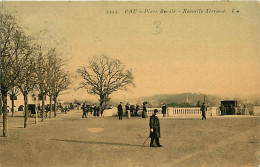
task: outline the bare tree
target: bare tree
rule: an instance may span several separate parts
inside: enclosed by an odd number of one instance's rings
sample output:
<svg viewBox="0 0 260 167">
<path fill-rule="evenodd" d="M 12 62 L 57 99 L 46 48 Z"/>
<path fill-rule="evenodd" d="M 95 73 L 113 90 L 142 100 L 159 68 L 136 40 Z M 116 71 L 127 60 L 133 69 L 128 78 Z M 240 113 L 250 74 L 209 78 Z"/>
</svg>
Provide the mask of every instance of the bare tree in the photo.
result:
<svg viewBox="0 0 260 167">
<path fill-rule="evenodd" d="M 49 90 L 48 89 L 48 83 L 47 85 L 48 79 L 48 75 L 47 70 L 48 72 L 48 66 L 47 57 L 48 51 L 46 54 L 46 48 L 45 51 L 42 47 L 42 45 L 38 45 L 37 48 L 37 52 L 35 70 L 36 78 L 37 88 L 40 94 L 39 94 L 41 98 L 40 98 L 42 101 L 42 111 L 41 116 L 42 114 L 42 120 L 40 121 L 44 121 L 45 113 L 45 102 L 46 96 Z"/>
<path fill-rule="evenodd" d="M 19 88 L 23 95 L 24 99 L 24 112 L 25 110 L 24 119 L 24 128 L 26 128 L 28 123 L 28 94 L 32 91 L 34 87 L 36 82 L 35 69 L 35 61 L 33 55 L 32 56 L 29 52 L 30 56 L 26 58 L 23 62 L 22 69 L 20 70 L 22 70 L 19 76 L 19 80 L 18 78 L 17 84 Z"/>
<path fill-rule="evenodd" d="M 17 38 L 19 38 L 19 34 L 21 33 L 21 28 L 16 24 L 16 20 L 14 16 L 8 13 L 0 13 L 0 28 L 1 44 L 0 65 L 1 63 L 0 69 L 1 77 L 0 82 L 2 98 L 3 106 L 2 108 L 3 112 L 3 136 L 8 136 L 8 127 L 7 110 L 7 95 L 8 91 L 12 88 L 19 75 L 20 70 L 16 70 L 19 69 L 19 59 L 17 59 L 17 55 L 20 55 L 21 47 L 18 42 Z"/>
<path fill-rule="evenodd" d="M 86 89 L 88 93 L 93 94 L 99 95 L 99 100 L 101 109 L 103 108 L 103 104 L 107 102 L 109 99 L 109 95 L 118 90 L 127 90 L 128 86 L 136 86 L 133 82 L 134 77 L 133 76 L 131 70 L 129 70 L 125 69 L 125 66 L 120 60 L 116 59 L 112 59 L 104 55 L 100 55 L 102 56 L 94 57 L 89 59 L 89 66 L 80 68 L 76 71 L 80 74 L 79 75 L 85 80 L 79 84 L 81 84 L 81 88 L 85 88 Z"/>
<path fill-rule="evenodd" d="M 35 78 L 33 77 L 34 71 L 34 62 L 32 54 L 32 48 L 30 44 L 31 40 L 32 41 L 30 37 L 26 36 L 22 31 L 17 32 L 15 38 L 15 46 L 16 44 L 15 51 L 15 58 L 16 66 L 17 66 L 16 70 L 19 71 L 19 75 L 17 76 L 17 80 L 15 84 L 20 90 L 24 97 L 24 123 L 24 127 L 25 129 L 27 125 L 28 113 L 28 94 L 33 88 L 34 84 L 35 83 L 31 81 Z"/>
<path fill-rule="evenodd" d="M 52 101 L 54 100 L 54 117 L 56 117 L 57 113 L 57 99 L 60 93 L 68 89 L 68 87 L 71 82 L 69 75 L 69 73 L 65 70 L 66 64 L 66 60 L 63 60 L 57 57 L 56 49 L 54 48 L 52 48 L 48 53 L 47 61 L 48 63 L 48 67 L 47 76 L 48 78 L 47 83 L 48 87 L 48 91 L 47 95 L 49 96 L 50 101 L 50 105 L 49 118 L 51 118 L 51 114 L 53 109 Z"/>
<path fill-rule="evenodd" d="M 51 118 L 51 116 L 53 108 L 52 102 L 54 98 L 54 88 L 56 80 L 56 76 L 55 78 L 56 73 L 57 59 L 56 54 L 56 50 L 55 48 L 51 48 L 48 53 L 47 56 L 47 64 L 48 68 L 47 71 L 47 76 L 48 80 L 47 81 L 47 85 L 48 89 L 47 94 L 49 97 L 50 102 L 49 107 L 50 105 L 49 114 L 49 118 Z"/>
<path fill-rule="evenodd" d="M 55 76 L 56 80 L 53 89 L 54 87 L 54 96 L 53 94 L 54 100 L 54 107 L 55 105 L 54 113 L 54 117 L 56 117 L 57 113 L 57 100 L 59 95 L 63 92 L 68 89 L 70 84 L 71 84 L 71 80 L 70 77 L 69 72 L 61 68 L 63 66 L 60 66 L 60 68 L 56 70 Z M 62 65 L 61 63 L 60 65 Z"/>
</svg>

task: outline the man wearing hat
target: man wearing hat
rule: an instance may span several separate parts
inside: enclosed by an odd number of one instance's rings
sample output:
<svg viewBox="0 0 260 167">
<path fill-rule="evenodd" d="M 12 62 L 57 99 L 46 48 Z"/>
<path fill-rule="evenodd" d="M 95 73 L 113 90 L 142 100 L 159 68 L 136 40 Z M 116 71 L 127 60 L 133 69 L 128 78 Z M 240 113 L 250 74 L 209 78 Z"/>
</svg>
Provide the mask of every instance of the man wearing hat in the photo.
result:
<svg viewBox="0 0 260 167">
<path fill-rule="evenodd" d="M 200 110 L 202 113 L 202 120 L 205 118 L 206 121 L 206 113 L 204 113 L 208 110 L 207 109 L 205 105 L 205 103 L 204 101 L 200 109 Z"/>
<path fill-rule="evenodd" d="M 163 117 L 167 116 L 166 115 L 166 111 L 167 107 L 166 107 L 165 103 L 163 103 L 162 110 Z"/>
<path fill-rule="evenodd" d="M 157 147 L 162 147 L 162 144 L 161 146 L 159 141 L 160 135 L 160 125 L 158 117 L 156 115 L 158 111 L 156 108 L 154 111 L 154 113 L 150 118 L 150 136 L 151 140 L 150 143 L 150 147 L 156 147 L 153 145 L 154 141 L 155 140 Z"/>
<path fill-rule="evenodd" d="M 87 105 L 85 101 L 82 106 L 83 112 L 82 118 L 85 118 L 83 117 L 87 118 L 87 111 L 86 106 L 87 108 L 86 104 Z"/>
<path fill-rule="evenodd" d="M 120 104 L 118 106 L 118 112 L 119 120 L 122 120 L 123 111 L 122 102 L 120 102 Z"/>
</svg>

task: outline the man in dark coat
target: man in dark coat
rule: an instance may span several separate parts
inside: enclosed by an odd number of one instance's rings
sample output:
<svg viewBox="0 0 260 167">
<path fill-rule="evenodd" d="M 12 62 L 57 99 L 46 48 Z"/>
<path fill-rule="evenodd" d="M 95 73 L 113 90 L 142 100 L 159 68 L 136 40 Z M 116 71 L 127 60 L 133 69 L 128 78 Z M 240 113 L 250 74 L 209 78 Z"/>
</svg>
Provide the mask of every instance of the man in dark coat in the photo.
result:
<svg viewBox="0 0 260 167">
<path fill-rule="evenodd" d="M 93 111 L 94 110 L 93 116 L 96 116 L 97 112 L 97 108 L 95 104 L 94 105 Z"/>
<path fill-rule="evenodd" d="M 162 110 L 163 117 L 165 117 L 166 113 L 166 107 L 165 103 L 163 103 Z"/>
<path fill-rule="evenodd" d="M 86 113 L 87 114 L 86 110 L 87 110 L 86 106 L 87 108 L 86 103 L 85 101 L 85 104 L 84 102 L 82 107 L 83 113 L 82 118 L 85 118 L 83 117 L 87 118 L 87 117 Z"/>
<path fill-rule="evenodd" d="M 136 105 L 135 114 L 137 117 L 139 109 L 139 105 L 137 103 Z"/>
<path fill-rule="evenodd" d="M 159 141 L 160 135 L 160 125 L 158 117 L 156 115 L 158 111 L 157 109 L 154 110 L 154 114 L 150 117 L 150 124 L 149 122 L 150 128 L 150 136 L 151 140 L 150 143 L 150 147 L 156 147 L 153 145 L 154 141 L 155 140 L 157 147 L 162 147 L 162 144 L 161 146 Z"/>
<path fill-rule="evenodd" d="M 101 116 L 100 115 L 100 106 L 98 106 L 96 110 L 97 112 L 97 117 Z"/>
<path fill-rule="evenodd" d="M 120 102 L 120 104 L 118 106 L 118 112 L 119 120 L 122 120 L 123 111 L 122 102 Z"/>
<path fill-rule="evenodd" d="M 206 113 L 204 113 L 208 110 L 207 109 L 205 105 L 205 103 L 204 101 L 200 109 L 200 110 L 202 113 L 202 120 L 205 118 L 206 121 Z"/>
<path fill-rule="evenodd" d="M 104 106 L 102 107 L 100 107 L 100 112 L 101 116 L 103 116 L 104 110 L 107 108 Z"/>
<path fill-rule="evenodd" d="M 90 105 L 88 104 L 86 104 L 86 112 L 88 116 L 88 114 L 90 109 Z"/>
<path fill-rule="evenodd" d="M 90 107 L 90 110 L 91 116 L 94 109 L 93 103 Z"/>
<path fill-rule="evenodd" d="M 130 105 L 130 110 L 131 116 L 135 116 L 134 115 L 135 106 L 134 105 Z"/>
</svg>

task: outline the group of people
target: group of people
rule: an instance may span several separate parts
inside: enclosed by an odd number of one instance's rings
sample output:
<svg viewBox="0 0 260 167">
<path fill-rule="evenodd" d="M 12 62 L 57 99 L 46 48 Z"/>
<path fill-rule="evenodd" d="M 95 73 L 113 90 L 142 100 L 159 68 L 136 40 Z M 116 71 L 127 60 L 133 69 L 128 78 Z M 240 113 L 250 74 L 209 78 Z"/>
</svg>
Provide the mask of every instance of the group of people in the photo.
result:
<svg viewBox="0 0 260 167">
<path fill-rule="evenodd" d="M 160 123 L 158 117 L 156 116 L 159 110 L 155 109 L 151 117 L 150 115 L 149 125 L 150 129 L 150 133 L 149 137 L 151 138 L 150 143 L 150 147 L 158 147 L 162 147 L 162 145 L 160 143 L 159 138 L 161 137 L 160 128 Z M 206 108 L 205 103 L 204 101 L 200 109 L 202 114 L 202 120 L 206 120 L 206 116 L 207 106 Z M 120 103 L 118 106 L 118 112 L 119 120 L 122 120 L 123 112 L 122 102 L 120 102 Z M 142 118 L 147 118 L 147 111 L 146 106 L 147 102 L 144 102 L 143 105 Z M 166 115 L 166 111 L 167 107 L 166 107 L 165 103 L 163 103 L 162 110 L 163 117 L 167 116 Z M 126 112 L 127 112 L 129 108 L 127 107 L 129 104 L 127 103 L 126 108 Z M 154 144 L 155 141 L 156 145 L 156 146 Z"/>
<path fill-rule="evenodd" d="M 132 116 L 139 116 L 138 112 L 139 110 L 139 105 L 137 104 L 135 108 L 134 105 L 130 105 L 128 102 L 125 106 L 125 113 L 128 119 L 129 118 Z M 118 112 L 119 120 L 122 120 L 122 116 L 124 115 L 122 102 L 120 102 L 120 104 L 118 106 Z M 143 107 L 142 114 L 142 118 L 148 118 L 147 110 L 146 106 L 147 102 L 143 102 L 143 104 L 142 109 Z M 166 111 L 167 107 L 166 107 L 165 103 L 163 103 L 162 110 L 163 117 L 167 116 L 166 115 Z"/>
<path fill-rule="evenodd" d="M 125 105 L 125 113 L 127 117 L 127 118 L 131 118 L 133 116 L 139 116 L 138 112 L 140 108 L 138 104 L 135 105 L 137 106 L 131 105 L 128 103 Z M 118 112 L 119 120 L 122 120 L 123 115 L 124 115 L 122 102 L 120 102 L 117 108 L 118 108 Z M 148 117 L 147 113 L 146 104 L 148 103 L 144 102 L 143 105 L 142 118 L 146 118 Z"/>
<path fill-rule="evenodd" d="M 162 147 L 162 146 L 159 141 L 160 135 L 160 125 L 158 117 L 156 115 L 158 111 L 156 108 L 154 111 L 154 113 L 150 118 L 150 124 L 149 122 L 150 128 L 150 136 L 149 136 L 151 139 L 150 143 L 150 147 L 155 147 L 153 143 L 156 142 L 157 147 Z M 118 112 L 119 120 L 122 120 L 123 114 L 123 109 L 122 102 L 120 102 L 120 104 L 118 106 Z M 147 112 L 146 106 L 147 102 L 144 102 L 143 105 L 142 118 L 146 118 L 148 117 Z M 132 112 L 131 113 L 131 108 L 129 107 L 129 103 L 127 103 L 125 107 L 128 118 Z M 139 105 L 136 105 L 136 115 L 139 109 Z"/>
<path fill-rule="evenodd" d="M 90 112 L 90 116 L 91 115 L 99 117 L 99 116 L 103 116 L 103 110 L 99 107 L 101 106 L 97 106 L 94 104 L 90 105 L 85 102 L 83 103 L 81 108 L 83 112 L 82 117 L 83 118 L 87 118 L 87 114 L 88 116 Z"/>
<path fill-rule="evenodd" d="M 128 118 L 131 118 L 133 116 L 139 116 L 138 113 L 138 112 L 140 108 L 138 104 L 137 103 L 135 107 L 135 105 L 130 105 L 128 102 L 125 106 L 125 111 L 127 112 L 125 112 Z M 124 113 L 123 114 L 123 109 L 122 102 L 120 102 L 120 104 L 118 106 L 118 112 L 119 120 L 122 120 L 122 117 Z"/>
</svg>

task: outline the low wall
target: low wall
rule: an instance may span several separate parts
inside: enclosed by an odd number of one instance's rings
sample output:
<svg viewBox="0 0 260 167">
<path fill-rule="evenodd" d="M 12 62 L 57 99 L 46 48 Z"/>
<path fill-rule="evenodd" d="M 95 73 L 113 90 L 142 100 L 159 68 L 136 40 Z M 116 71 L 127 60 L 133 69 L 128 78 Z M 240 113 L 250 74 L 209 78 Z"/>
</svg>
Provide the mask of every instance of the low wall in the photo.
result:
<svg viewBox="0 0 260 167">
<path fill-rule="evenodd" d="M 260 115 L 260 106 L 254 106 L 253 113 L 253 115 Z"/>
<path fill-rule="evenodd" d="M 190 115 L 191 116 L 201 116 L 201 114 L 200 107 L 187 107 L 183 108 L 169 107 L 166 111 L 166 116 L 169 117 Z M 216 107 L 207 107 L 206 115 L 209 116 L 219 116 L 220 114 L 220 112 L 218 108 Z M 157 115 L 160 117 L 163 116 L 161 108 L 147 108 L 147 112 L 148 116 L 151 116 L 153 114 L 154 110 L 155 109 L 159 110 L 158 111 Z"/>
<path fill-rule="evenodd" d="M 166 117 L 183 116 L 201 116 L 201 114 L 200 107 L 190 107 L 180 108 L 172 107 L 168 107 L 166 111 Z M 207 107 L 206 116 L 219 116 L 220 114 L 220 112 L 218 108 L 216 107 Z M 163 117 L 162 110 L 162 108 L 151 108 L 147 108 L 147 112 L 148 116 L 151 116 L 154 112 L 155 109 L 159 110 L 158 111 L 157 116 L 159 117 Z M 117 107 L 113 107 L 112 109 L 106 110 L 104 112 L 104 116 L 113 116 L 118 115 L 117 111 Z M 125 114 L 125 110 L 124 108 L 124 112 Z M 140 109 L 139 112 L 141 112 Z"/>
</svg>

